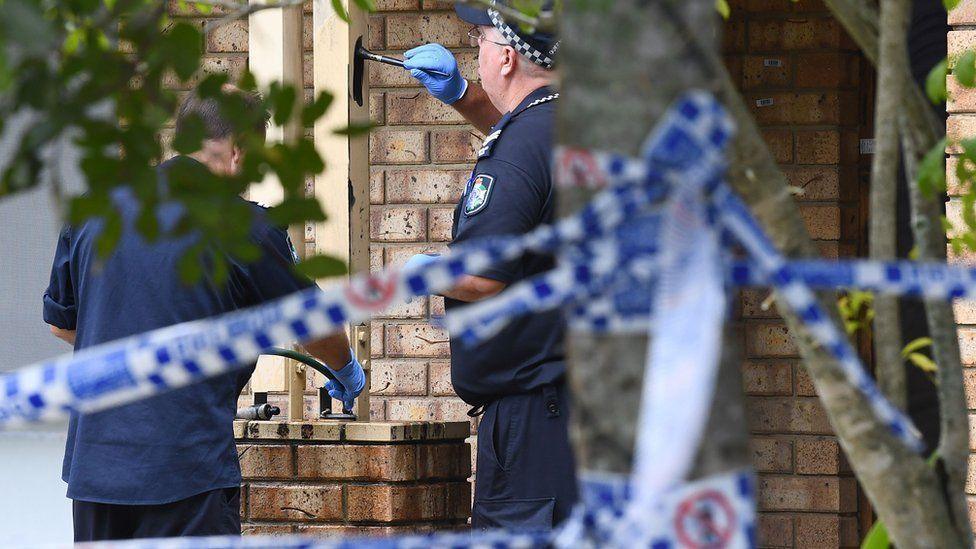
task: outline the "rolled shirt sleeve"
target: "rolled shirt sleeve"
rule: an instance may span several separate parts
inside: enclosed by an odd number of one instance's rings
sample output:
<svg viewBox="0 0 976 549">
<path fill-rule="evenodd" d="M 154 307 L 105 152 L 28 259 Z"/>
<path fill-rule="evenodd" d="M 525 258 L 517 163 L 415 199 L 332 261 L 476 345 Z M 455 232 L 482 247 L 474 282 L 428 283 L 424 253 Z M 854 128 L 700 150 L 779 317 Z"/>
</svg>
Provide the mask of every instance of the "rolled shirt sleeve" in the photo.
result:
<svg viewBox="0 0 976 549">
<path fill-rule="evenodd" d="M 70 270 L 71 238 L 70 227 L 65 227 L 60 233 L 51 271 L 49 286 L 43 294 L 43 319 L 46 323 L 56 327 L 68 330 L 76 330 L 77 320 L 77 310 Z"/>
</svg>

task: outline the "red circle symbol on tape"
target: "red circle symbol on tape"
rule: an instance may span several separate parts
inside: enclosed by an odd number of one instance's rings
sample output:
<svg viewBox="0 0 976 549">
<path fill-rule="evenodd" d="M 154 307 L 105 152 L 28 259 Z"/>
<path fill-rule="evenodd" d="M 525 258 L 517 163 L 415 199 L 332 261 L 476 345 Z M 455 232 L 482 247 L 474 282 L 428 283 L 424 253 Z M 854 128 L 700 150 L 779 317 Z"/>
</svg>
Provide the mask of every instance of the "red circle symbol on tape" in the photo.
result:
<svg viewBox="0 0 976 549">
<path fill-rule="evenodd" d="M 383 310 L 388 306 L 395 296 L 397 284 L 396 272 L 370 274 L 364 279 L 352 281 L 345 289 L 345 296 L 354 307 L 375 311 Z"/>
<path fill-rule="evenodd" d="M 593 155 L 588 150 L 568 147 L 564 147 L 558 150 L 558 164 L 559 170 L 558 185 L 565 187 L 573 187 L 598 189 L 606 186 L 607 182 Z"/>
<path fill-rule="evenodd" d="M 732 506 L 725 495 L 713 489 L 693 494 L 679 505 L 676 513 L 674 526 L 679 541 L 682 547 L 697 549 L 714 549 L 726 546 L 736 529 L 736 517 Z"/>
</svg>

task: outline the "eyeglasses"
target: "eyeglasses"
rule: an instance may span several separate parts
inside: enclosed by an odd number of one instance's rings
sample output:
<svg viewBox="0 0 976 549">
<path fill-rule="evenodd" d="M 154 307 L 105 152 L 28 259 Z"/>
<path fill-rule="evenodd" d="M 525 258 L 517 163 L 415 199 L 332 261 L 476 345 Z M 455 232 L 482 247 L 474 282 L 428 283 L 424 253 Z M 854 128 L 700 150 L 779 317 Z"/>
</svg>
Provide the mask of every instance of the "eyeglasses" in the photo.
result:
<svg viewBox="0 0 976 549">
<path fill-rule="evenodd" d="M 471 47 L 480 47 L 481 42 L 488 42 L 505 47 L 511 46 L 509 44 L 488 40 L 480 27 L 474 26 L 468 31 L 467 35 L 469 38 L 469 43 Z"/>
</svg>

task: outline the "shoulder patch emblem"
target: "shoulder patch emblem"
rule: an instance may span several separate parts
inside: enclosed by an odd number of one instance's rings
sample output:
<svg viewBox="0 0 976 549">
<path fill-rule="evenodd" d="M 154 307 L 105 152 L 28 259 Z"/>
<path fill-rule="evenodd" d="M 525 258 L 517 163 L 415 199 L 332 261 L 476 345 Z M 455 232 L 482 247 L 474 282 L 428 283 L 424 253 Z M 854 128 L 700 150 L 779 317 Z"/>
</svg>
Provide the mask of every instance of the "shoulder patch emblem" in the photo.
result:
<svg viewBox="0 0 976 549">
<path fill-rule="evenodd" d="M 486 174 L 480 174 L 475 176 L 472 182 L 471 189 L 467 197 L 464 208 L 464 212 L 466 216 L 472 216 L 483 210 L 487 205 L 490 198 L 490 194 L 493 188 L 494 177 Z"/>
</svg>

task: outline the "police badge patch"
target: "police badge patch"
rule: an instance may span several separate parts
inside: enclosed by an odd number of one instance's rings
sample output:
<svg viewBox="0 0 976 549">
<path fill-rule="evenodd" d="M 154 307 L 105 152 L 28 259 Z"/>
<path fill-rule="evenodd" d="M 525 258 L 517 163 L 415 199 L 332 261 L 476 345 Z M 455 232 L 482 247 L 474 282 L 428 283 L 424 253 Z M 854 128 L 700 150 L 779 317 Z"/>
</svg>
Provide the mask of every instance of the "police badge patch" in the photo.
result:
<svg viewBox="0 0 976 549">
<path fill-rule="evenodd" d="M 471 189 L 467 197 L 464 208 L 464 214 L 467 216 L 472 216 L 480 212 L 487 206 L 493 186 L 494 181 L 494 177 L 486 174 L 480 174 L 475 176 L 472 182 Z"/>
</svg>

